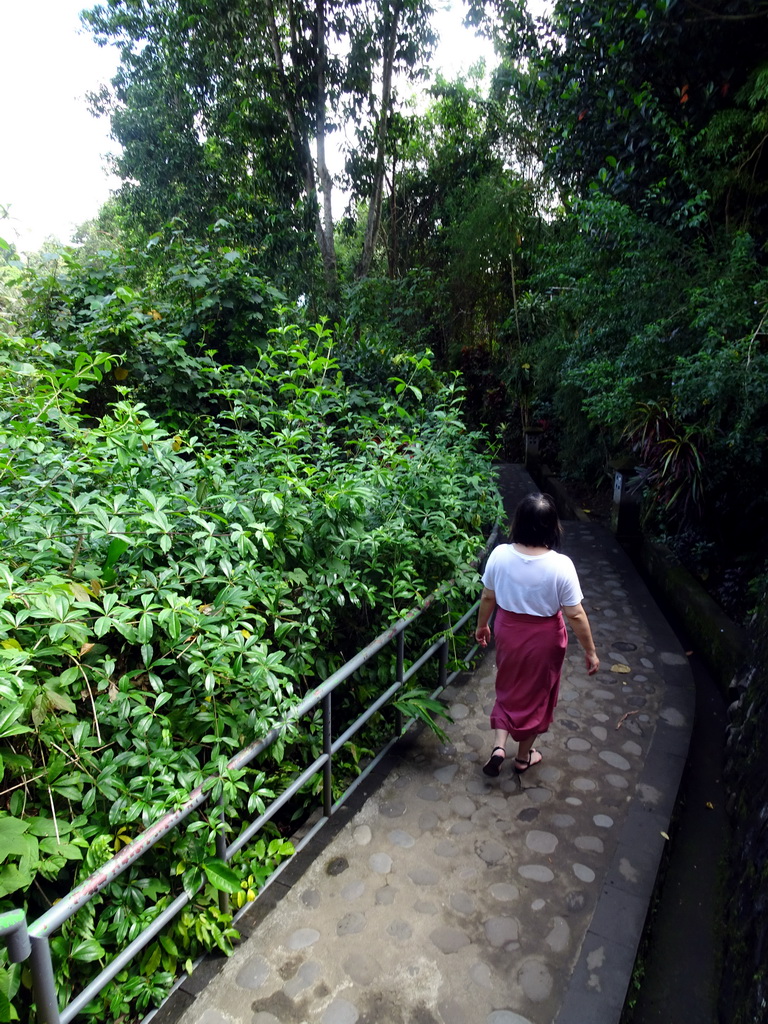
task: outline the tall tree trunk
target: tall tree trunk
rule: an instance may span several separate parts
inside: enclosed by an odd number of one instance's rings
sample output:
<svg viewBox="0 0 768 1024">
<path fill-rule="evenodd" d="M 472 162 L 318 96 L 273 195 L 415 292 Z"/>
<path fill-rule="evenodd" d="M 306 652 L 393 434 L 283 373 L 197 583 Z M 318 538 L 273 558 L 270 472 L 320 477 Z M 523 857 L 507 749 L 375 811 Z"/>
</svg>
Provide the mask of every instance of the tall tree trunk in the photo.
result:
<svg viewBox="0 0 768 1024">
<path fill-rule="evenodd" d="M 332 178 L 327 166 L 325 145 L 326 133 L 326 109 L 327 101 L 325 76 L 327 56 L 325 9 L 324 0 L 316 0 L 317 42 L 317 93 L 316 122 L 317 170 L 323 202 L 323 216 L 320 225 L 320 233 L 322 237 L 321 247 L 326 283 L 330 296 L 334 298 L 338 295 L 338 274 L 335 249 L 334 228 L 332 205 Z"/>
<path fill-rule="evenodd" d="M 394 279 L 396 275 L 399 261 L 398 246 L 398 215 L 396 186 L 397 178 L 397 155 L 395 154 L 392 160 L 392 172 L 391 177 L 388 221 L 390 225 L 389 239 L 385 239 L 387 255 L 388 277 Z"/>
<path fill-rule="evenodd" d="M 327 289 L 332 296 L 338 295 L 338 281 L 331 204 L 332 183 L 325 159 L 325 113 L 326 95 L 325 86 L 326 34 L 324 0 L 316 0 L 318 75 L 318 95 L 316 108 L 318 168 L 323 196 L 324 217 L 321 217 L 315 167 L 307 134 L 301 125 L 301 116 L 294 103 L 295 90 L 291 89 L 287 78 L 280 39 L 272 0 L 267 0 L 266 6 L 269 35 L 280 91 L 281 105 L 287 120 L 293 144 L 299 160 L 304 179 L 304 188 L 308 199 L 316 203 L 315 233 L 323 264 Z"/>
<path fill-rule="evenodd" d="M 399 21 L 402 10 L 401 0 L 396 0 L 390 19 L 385 16 L 384 23 L 384 36 L 382 50 L 382 84 L 380 113 L 376 134 L 376 152 L 373 181 L 368 211 L 363 249 L 356 271 L 357 279 L 364 277 L 369 273 L 380 225 L 385 165 L 386 144 L 392 101 L 392 79 Z"/>
</svg>

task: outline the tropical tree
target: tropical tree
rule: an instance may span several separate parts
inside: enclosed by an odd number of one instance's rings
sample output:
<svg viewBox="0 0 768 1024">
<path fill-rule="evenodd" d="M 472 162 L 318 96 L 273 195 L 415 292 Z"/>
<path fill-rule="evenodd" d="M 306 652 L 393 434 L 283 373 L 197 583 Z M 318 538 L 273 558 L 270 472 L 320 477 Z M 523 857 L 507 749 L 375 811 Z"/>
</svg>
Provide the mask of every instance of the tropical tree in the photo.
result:
<svg viewBox="0 0 768 1024">
<path fill-rule="evenodd" d="M 388 128 L 397 101 L 396 78 L 422 75 L 431 43 L 429 0 L 369 0 L 354 6 L 335 0 L 233 0 L 143 0 L 131 4 L 110 0 L 83 15 L 98 41 L 121 47 L 121 64 L 111 86 L 94 99 L 95 107 L 112 115 L 113 134 L 124 150 L 114 163 L 124 182 L 123 199 L 151 230 L 178 214 L 196 234 L 219 216 L 230 216 L 247 239 L 265 249 L 270 261 L 284 262 L 288 254 L 306 271 L 307 232 L 313 232 L 329 294 L 336 295 L 338 284 L 333 205 L 334 179 L 329 166 L 329 144 L 344 123 L 352 125 L 353 147 L 364 144 L 369 161 L 365 185 L 368 221 L 358 272 L 368 272 L 378 232 Z"/>
<path fill-rule="evenodd" d="M 508 316 L 508 298 L 515 293 L 516 261 L 520 258 L 521 234 L 529 228 L 534 211 L 534 183 L 513 167 L 513 159 L 506 148 L 498 105 L 484 96 L 477 79 L 449 81 L 439 77 L 428 93 L 430 101 L 425 113 L 408 121 L 390 169 L 390 189 L 384 211 L 384 238 L 387 245 L 389 274 L 394 276 L 426 269 L 443 284 L 442 305 L 446 339 L 467 339 L 478 332 L 483 336 L 494 333 L 494 325 Z"/>
<path fill-rule="evenodd" d="M 752 193 L 766 177 L 757 114 L 750 119 L 743 107 L 765 110 L 764 88 L 754 76 L 768 58 L 768 2 L 708 0 L 702 4 L 693 0 L 600 0 L 587 4 L 574 0 L 557 0 L 550 14 L 534 25 L 515 2 L 491 0 L 474 4 L 475 18 L 490 17 L 497 44 L 509 61 L 501 74 L 525 114 L 537 127 L 540 155 L 566 201 L 572 193 L 584 198 L 595 186 L 657 221 L 697 229 L 713 212 L 709 199 L 714 191 L 734 202 L 734 184 Z M 732 130 L 736 120 L 722 115 L 742 102 L 741 129 L 749 120 L 751 148 L 747 149 Z M 723 160 L 731 176 L 731 191 L 723 187 Z M 720 162 L 711 158 L 719 150 Z"/>
</svg>

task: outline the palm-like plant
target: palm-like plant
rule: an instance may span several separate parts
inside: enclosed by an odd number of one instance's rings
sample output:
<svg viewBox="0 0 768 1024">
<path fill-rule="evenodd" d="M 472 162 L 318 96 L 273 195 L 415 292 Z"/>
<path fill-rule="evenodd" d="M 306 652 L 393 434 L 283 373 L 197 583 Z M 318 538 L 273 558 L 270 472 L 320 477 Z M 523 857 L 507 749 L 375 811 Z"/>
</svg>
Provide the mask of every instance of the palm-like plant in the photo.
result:
<svg viewBox="0 0 768 1024">
<path fill-rule="evenodd" d="M 705 433 L 699 424 L 682 424 L 664 402 L 639 403 L 624 433 L 624 437 L 641 460 L 637 470 L 636 487 L 642 486 L 647 503 L 644 521 L 657 511 L 662 513 L 668 525 L 676 521 L 679 527 L 701 513 L 704 493 L 705 469 L 703 450 L 706 442 Z"/>
</svg>

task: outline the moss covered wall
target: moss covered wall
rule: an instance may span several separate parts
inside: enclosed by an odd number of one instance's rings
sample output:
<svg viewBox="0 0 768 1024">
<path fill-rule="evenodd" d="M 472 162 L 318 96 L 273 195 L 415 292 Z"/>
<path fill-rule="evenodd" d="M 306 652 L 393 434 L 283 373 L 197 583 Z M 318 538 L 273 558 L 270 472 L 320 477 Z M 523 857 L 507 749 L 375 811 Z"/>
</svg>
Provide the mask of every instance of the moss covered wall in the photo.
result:
<svg viewBox="0 0 768 1024">
<path fill-rule="evenodd" d="M 654 587 L 679 618 L 698 653 L 705 662 L 725 696 L 735 677 L 741 673 L 749 657 L 749 647 L 745 630 L 731 621 L 695 578 L 686 570 L 668 547 L 644 538 L 640 544 L 637 554 Z"/>
<path fill-rule="evenodd" d="M 724 936 L 722 969 L 719 996 L 719 1020 L 725 1024 L 768 1024 L 768 591 L 761 602 L 748 632 L 734 624 L 665 546 L 643 540 L 637 554 L 656 591 L 676 614 L 722 691 L 730 701 L 725 780 L 732 839 L 724 870 Z"/>
<path fill-rule="evenodd" d="M 728 864 L 725 921 L 726 938 L 720 997 L 721 1019 L 732 1024 L 762 1024 L 768 1020 L 768 597 L 766 593 L 750 629 L 752 644 L 748 667 L 736 683 L 737 698 L 730 707 L 725 778 L 733 836 Z"/>
</svg>

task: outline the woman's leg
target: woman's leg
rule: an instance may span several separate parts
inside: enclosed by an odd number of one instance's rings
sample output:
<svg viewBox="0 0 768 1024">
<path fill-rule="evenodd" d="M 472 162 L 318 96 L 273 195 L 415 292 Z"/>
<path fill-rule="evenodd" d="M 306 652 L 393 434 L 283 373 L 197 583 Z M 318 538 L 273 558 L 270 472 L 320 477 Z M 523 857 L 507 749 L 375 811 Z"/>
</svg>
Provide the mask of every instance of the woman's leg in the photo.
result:
<svg viewBox="0 0 768 1024">
<path fill-rule="evenodd" d="M 526 739 L 518 741 L 518 750 L 515 758 L 518 760 L 527 762 L 530 752 L 536 737 L 534 736 L 526 737 Z"/>
<path fill-rule="evenodd" d="M 495 745 L 492 750 L 491 755 L 482 770 L 488 776 L 495 777 L 499 775 L 500 769 L 506 755 L 506 744 L 509 734 L 507 730 L 496 728 L 494 731 L 494 739 Z"/>
<path fill-rule="evenodd" d="M 518 742 L 518 751 L 515 757 L 514 769 L 520 775 L 530 767 L 541 762 L 542 756 L 539 751 L 533 749 L 533 744 L 535 740 L 536 736 L 531 736 Z"/>
<path fill-rule="evenodd" d="M 507 730 L 496 728 L 494 732 L 494 743 L 496 747 L 500 747 L 506 751 L 506 744 L 510 733 Z"/>
</svg>

